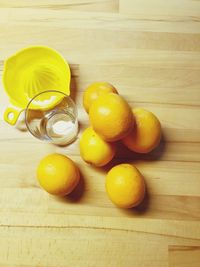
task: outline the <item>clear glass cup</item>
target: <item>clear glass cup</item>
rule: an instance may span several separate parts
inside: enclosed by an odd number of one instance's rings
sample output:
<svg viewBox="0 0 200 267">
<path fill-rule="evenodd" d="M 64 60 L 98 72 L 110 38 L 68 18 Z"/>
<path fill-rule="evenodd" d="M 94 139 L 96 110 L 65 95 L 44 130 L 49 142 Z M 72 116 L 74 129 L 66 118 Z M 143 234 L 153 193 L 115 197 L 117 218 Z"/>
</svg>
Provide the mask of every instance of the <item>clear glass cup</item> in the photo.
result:
<svg viewBox="0 0 200 267">
<path fill-rule="evenodd" d="M 71 98 L 63 93 L 58 91 L 50 90 L 36 95 L 29 103 L 25 111 L 25 122 L 28 129 L 31 134 L 37 138 L 41 140 L 46 140 L 55 144 L 61 145 L 65 145 L 70 143 L 76 139 L 78 132 L 78 127 L 77 110 L 75 104 Z"/>
</svg>

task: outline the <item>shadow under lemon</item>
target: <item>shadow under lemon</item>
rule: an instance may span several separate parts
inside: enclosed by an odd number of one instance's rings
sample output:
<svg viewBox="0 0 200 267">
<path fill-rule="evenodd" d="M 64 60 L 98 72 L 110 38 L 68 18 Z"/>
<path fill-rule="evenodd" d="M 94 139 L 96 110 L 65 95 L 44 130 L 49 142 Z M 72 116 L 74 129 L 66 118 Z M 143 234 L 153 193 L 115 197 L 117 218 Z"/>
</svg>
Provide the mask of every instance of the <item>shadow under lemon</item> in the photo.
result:
<svg viewBox="0 0 200 267">
<path fill-rule="evenodd" d="M 137 153 L 130 150 L 121 142 L 120 141 L 117 145 L 117 153 L 116 158 L 123 160 L 129 160 L 134 161 L 141 160 L 152 161 L 161 159 L 162 156 L 165 150 L 165 144 L 164 135 L 162 135 L 161 139 L 159 144 L 155 149 L 148 153 Z"/>
<path fill-rule="evenodd" d="M 162 156 L 165 151 L 165 144 L 164 135 L 162 135 L 161 140 L 158 146 L 154 150 L 149 153 L 145 154 L 139 153 L 134 152 L 130 150 L 120 141 L 116 142 L 116 154 L 115 156 L 109 163 L 102 167 L 101 168 L 93 166 L 92 167 L 100 172 L 104 173 L 108 172 L 111 168 L 119 164 L 126 163 L 134 164 L 135 162 L 140 161 L 154 161 L 162 158 Z"/>
<path fill-rule="evenodd" d="M 85 181 L 83 176 L 80 170 L 79 168 L 80 174 L 80 178 L 79 182 L 73 191 L 69 194 L 65 196 L 52 196 L 60 202 L 71 203 L 81 202 L 81 200 L 84 196 L 85 190 Z"/>
<path fill-rule="evenodd" d="M 145 181 L 145 193 L 144 198 L 141 203 L 137 206 L 129 209 L 122 209 L 118 208 L 120 211 L 120 213 L 124 213 L 122 214 L 128 216 L 133 217 L 138 215 L 142 215 L 141 216 L 147 213 L 149 209 L 150 205 L 150 197 L 149 195 L 147 183 Z"/>
</svg>

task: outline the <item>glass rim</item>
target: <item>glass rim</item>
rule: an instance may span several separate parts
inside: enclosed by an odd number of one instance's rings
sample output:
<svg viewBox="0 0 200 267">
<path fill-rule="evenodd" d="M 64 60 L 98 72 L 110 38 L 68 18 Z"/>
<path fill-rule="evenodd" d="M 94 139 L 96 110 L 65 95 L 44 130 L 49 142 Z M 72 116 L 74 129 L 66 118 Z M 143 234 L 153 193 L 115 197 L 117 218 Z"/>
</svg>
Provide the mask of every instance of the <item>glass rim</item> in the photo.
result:
<svg viewBox="0 0 200 267">
<path fill-rule="evenodd" d="M 43 91 L 37 94 L 32 98 L 31 98 L 26 107 L 24 111 L 25 113 L 25 123 L 28 130 L 34 137 L 38 139 L 38 138 L 32 131 L 29 126 L 29 123 L 27 121 L 27 110 L 28 110 L 30 105 L 35 98 L 42 94 L 53 92 L 58 93 L 64 95 L 64 97 L 70 99 L 70 100 L 74 106 L 75 116 L 77 117 L 78 114 L 77 109 L 75 103 L 71 97 L 63 92 L 56 90 L 46 90 L 44 91 Z M 45 140 L 50 141 L 53 139 L 50 138 Z"/>
</svg>

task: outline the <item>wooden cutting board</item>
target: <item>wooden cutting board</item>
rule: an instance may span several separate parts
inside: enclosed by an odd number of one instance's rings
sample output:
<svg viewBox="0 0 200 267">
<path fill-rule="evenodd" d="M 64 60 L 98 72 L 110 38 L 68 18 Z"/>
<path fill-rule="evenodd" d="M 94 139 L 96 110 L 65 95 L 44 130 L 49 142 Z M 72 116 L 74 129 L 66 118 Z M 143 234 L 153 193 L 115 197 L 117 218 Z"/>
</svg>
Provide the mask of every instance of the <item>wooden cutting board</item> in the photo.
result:
<svg viewBox="0 0 200 267">
<path fill-rule="evenodd" d="M 92 82 L 101 80 L 111 82 L 133 107 L 143 107 L 152 111 L 160 118 L 163 130 L 163 139 L 160 147 L 148 156 L 131 156 L 123 151 L 120 160 L 130 162 L 138 167 L 146 179 L 148 195 L 143 204 L 138 209 L 128 210 L 117 209 L 107 198 L 104 187 L 104 182 L 107 168 L 93 168 L 82 161 L 79 154 L 78 141 L 69 146 L 61 148 L 38 141 L 26 132 L 22 132 L 6 124 L 1 117 L 0 124 L 0 266 L 25 267 L 70 266 L 131 267 L 200 266 L 200 1 L 184 0 L 89 0 L 57 0 L 26 1 L 22 0 L 0 0 L 0 76 L 2 76 L 3 61 L 17 50 L 29 45 L 42 44 L 57 49 L 69 61 L 72 71 L 72 93 L 79 110 L 80 132 L 88 125 L 88 118 L 82 107 L 82 94 L 87 85 Z M 51 196 L 40 189 L 35 178 L 35 169 L 40 159 L 45 155 L 52 152 L 62 153 L 69 156 L 79 165 L 83 178 L 81 184 L 72 196 L 62 199 Z M 2 115 L 8 101 L 1 83 L 0 98 L 0 110 Z"/>
</svg>

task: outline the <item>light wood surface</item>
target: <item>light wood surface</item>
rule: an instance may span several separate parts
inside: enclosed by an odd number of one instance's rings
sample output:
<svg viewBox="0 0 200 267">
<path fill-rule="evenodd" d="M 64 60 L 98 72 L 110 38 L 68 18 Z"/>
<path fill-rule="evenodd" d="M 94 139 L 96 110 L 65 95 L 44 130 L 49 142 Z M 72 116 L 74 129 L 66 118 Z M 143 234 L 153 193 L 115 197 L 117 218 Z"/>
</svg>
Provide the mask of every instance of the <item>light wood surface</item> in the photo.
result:
<svg viewBox="0 0 200 267">
<path fill-rule="evenodd" d="M 1 114 L 0 127 L 0 266 L 33 267 L 76 266 L 153 267 L 200 266 L 200 1 L 185 0 L 57 0 L 26 1 L 22 0 L 0 0 L 0 76 L 2 76 L 3 62 L 6 58 L 19 49 L 29 45 L 40 44 L 55 48 L 69 61 L 73 75 L 72 86 L 73 94 L 79 110 L 79 117 L 81 132 L 88 124 L 88 118 L 82 107 L 82 94 L 86 86 L 94 81 L 103 80 L 113 83 L 119 91 L 129 102 L 131 106 L 146 108 L 156 113 L 162 123 L 163 133 L 163 140 L 159 148 L 149 155 L 139 157 L 121 150 L 119 154 L 118 162 L 129 161 L 136 165 L 144 175 L 147 184 L 148 196 L 140 208 L 131 210 L 121 210 L 114 207 L 107 198 L 104 187 L 105 174 L 109 167 L 99 169 L 89 166 L 80 159 L 78 141 L 69 146 L 61 148 L 38 141 L 26 132 L 22 132 L 6 124 L 1 117 L 8 103 L 8 99 L 3 91 L 2 83 L 0 89 L 0 110 Z M 49 195 L 40 189 L 35 178 L 35 169 L 40 159 L 45 155 L 52 152 L 59 152 L 69 156 L 79 165 L 83 177 L 82 182 L 71 197 L 61 199 Z"/>
</svg>

